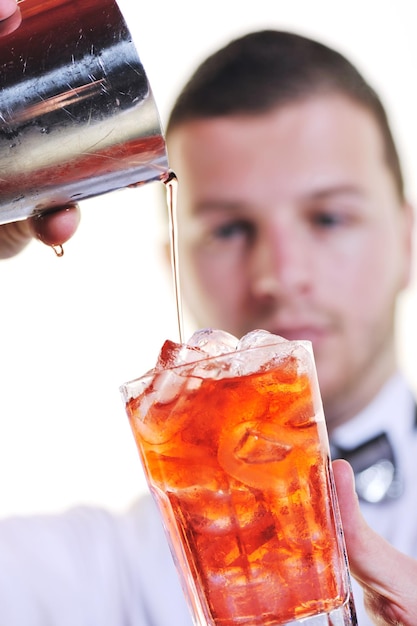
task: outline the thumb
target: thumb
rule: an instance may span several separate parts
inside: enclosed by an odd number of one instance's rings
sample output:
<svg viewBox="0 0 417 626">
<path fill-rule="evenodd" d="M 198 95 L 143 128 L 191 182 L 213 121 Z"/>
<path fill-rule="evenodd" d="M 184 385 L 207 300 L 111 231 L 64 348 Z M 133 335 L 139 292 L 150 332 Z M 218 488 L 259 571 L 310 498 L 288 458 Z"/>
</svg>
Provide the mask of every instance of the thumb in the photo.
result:
<svg viewBox="0 0 417 626">
<path fill-rule="evenodd" d="M 355 493 L 353 471 L 346 461 L 338 460 L 333 462 L 333 469 L 351 572 L 354 577 L 363 588 L 365 606 L 370 616 L 378 626 L 415 626 L 417 622 L 417 561 L 399 552 L 368 526 L 360 511 L 358 499 Z"/>
</svg>

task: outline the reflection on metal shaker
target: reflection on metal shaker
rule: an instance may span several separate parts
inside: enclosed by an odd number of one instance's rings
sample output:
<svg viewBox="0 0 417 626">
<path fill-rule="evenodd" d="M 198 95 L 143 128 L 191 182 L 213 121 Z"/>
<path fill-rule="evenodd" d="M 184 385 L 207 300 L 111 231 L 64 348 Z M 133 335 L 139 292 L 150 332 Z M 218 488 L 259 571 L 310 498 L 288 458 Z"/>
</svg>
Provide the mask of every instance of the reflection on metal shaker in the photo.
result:
<svg viewBox="0 0 417 626">
<path fill-rule="evenodd" d="M 22 19 L 17 29 L 0 38 L 0 224 L 23 219 L 61 206 L 127 186 L 165 178 L 168 170 L 166 147 L 157 109 L 148 80 L 127 26 L 115 0 L 23 0 L 18 4 Z"/>
</svg>

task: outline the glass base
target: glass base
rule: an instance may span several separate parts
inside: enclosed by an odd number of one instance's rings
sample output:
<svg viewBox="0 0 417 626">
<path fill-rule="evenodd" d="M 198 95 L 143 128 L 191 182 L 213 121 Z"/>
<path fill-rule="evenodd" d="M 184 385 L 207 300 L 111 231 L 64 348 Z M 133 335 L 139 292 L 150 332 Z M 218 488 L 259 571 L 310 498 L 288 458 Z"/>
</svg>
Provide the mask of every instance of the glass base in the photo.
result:
<svg viewBox="0 0 417 626">
<path fill-rule="evenodd" d="M 316 615 L 285 623 L 281 626 L 358 626 L 356 612 L 352 596 L 351 595 L 347 602 L 343 606 L 328 613 Z"/>
</svg>

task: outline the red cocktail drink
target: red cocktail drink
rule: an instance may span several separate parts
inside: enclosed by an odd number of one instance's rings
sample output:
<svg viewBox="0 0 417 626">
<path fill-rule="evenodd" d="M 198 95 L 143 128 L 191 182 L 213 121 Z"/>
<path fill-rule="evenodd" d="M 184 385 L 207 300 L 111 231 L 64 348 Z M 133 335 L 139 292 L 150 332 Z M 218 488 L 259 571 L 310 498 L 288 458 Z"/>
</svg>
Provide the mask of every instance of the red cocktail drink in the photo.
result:
<svg viewBox="0 0 417 626">
<path fill-rule="evenodd" d="M 159 364 L 150 375 L 124 386 L 127 411 L 148 481 L 163 517 L 173 553 L 198 624 L 261 626 L 286 624 L 315 615 L 315 624 L 353 624 L 349 578 L 332 482 L 326 429 L 309 342 L 289 342 L 262 332 L 260 345 L 235 349 L 222 355 L 209 357 L 198 347 L 181 347 L 168 342 L 161 353 Z"/>
</svg>

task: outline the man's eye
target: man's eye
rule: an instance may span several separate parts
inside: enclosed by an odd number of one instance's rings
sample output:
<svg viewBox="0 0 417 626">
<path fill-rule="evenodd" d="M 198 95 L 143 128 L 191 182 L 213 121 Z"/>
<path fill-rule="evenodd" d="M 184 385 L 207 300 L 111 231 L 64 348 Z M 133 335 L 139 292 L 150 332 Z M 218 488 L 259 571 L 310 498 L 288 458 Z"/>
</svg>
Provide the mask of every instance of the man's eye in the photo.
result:
<svg viewBox="0 0 417 626">
<path fill-rule="evenodd" d="M 254 230 L 252 225 L 242 220 L 240 220 L 220 225 L 213 230 L 213 237 L 220 239 L 228 239 L 241 236 L 252 237 Z"/>
<path fill-rule="evenodd" d="M 312 220 L 313 224 L 320 227 L 327 228 L 331 228 L 342 224 L 345 222 L 344 217 L 335 213 L 327 212 L 321 212 L 313 215 Z"/>
</svg>

